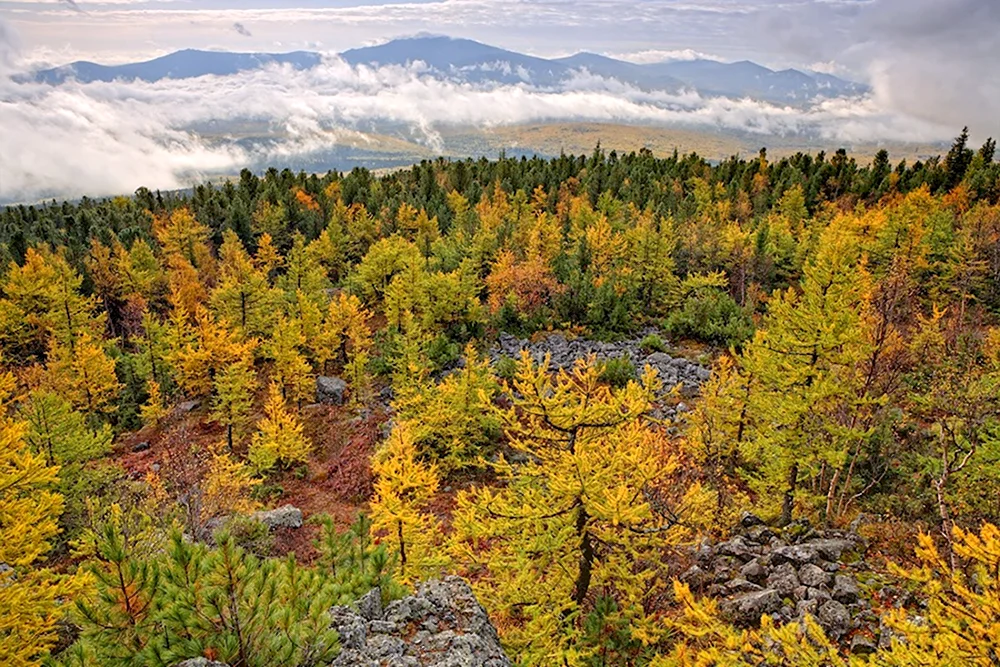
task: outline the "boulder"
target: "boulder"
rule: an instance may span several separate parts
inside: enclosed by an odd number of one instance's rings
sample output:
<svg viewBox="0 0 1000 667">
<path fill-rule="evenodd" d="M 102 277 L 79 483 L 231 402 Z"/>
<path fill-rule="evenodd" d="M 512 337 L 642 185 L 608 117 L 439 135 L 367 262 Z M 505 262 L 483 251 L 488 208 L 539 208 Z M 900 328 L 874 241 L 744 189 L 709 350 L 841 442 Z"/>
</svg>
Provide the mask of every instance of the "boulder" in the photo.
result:
<svg viewBox="0 0 1000 667">
<path fill-rule="evenodd" d="M 346 382 L 340 378 L 332 376 L 319 376 L 316 380 L 316 402 L 325 404 L 340 405 L 344 403 L 347 386 Z"/>
<path fill-rule="evenodd" d="M 838 639 L 846 633 L 850 629 L 851 620 L 849 612 L 845 606 L 835 600 L 829 600 L 820 605 L 817 615 L 817 619 L 821 626 L 834 638 Z"/>
<path fill-rule="evenodd" d="M 812 587 L 818 587 L 828 585 L 830 581 L 830 575 L 817 565 L 811 563 L 807 563 L 798 570 L 798 578 L 805 586 Z"/>
<path fill-rule="evenodd" d="M 856 634 L 851 639 L 850 648 L 850 652 L 855 655 L 869 655 L 875 652 L 877 649 L 875 642 L 870 638 L 861 634 Z"/>
<path fill-rule="evenodd" d="M 227 664 L 215 661 L 213 661 L 203 657 L 194 658 L 188 659 L 174 665 L 174 667 L 229 667 Z"/>
<path fill-rule="evenodd" d="M 858 601 L 860 594 L 859 588 L 855 580 L 851 577 L 847 575 L 836 575 L 834 578 L 834 584 L 832 594 L 834 599 L 845 604 L 850 604 Z"/>
<path fill-rule="evenodd" d="M 440 581 L 430 581 L 422 584 L 414 595 L 390 603 L 377 618 L 369 619 L 359 613 L 362 607 L 374 612 L 374 605 L 357 603 L 358 610 L 345 607 L 334 607 L 330 612 L 332 625 L 340 636 L 341 651 L 330 667 L 379 667 L 383 665 L 398 667 L 510 667 L 511 663 L 502 650 L 496 630 L 466 582 L 458 577 L 448 577 Z"/>
<path fill-rule="evenodd" d="M 779 566 L 773 570 L 766 580 L 766 586 L 777 591 L 783 597 L 787 597 L 792 596 L 795 590 L 800 586 L 800 582 L 797 576 L 795 568 L 790 563 L 786 563 Z"/>
<path fill-rule="evenodd" d="M 132 448 L 132 452 L 137 453 L 149 450 L 151 446 L 148 441 L 143 441 L 135 444 Z"/>
<path fill-rule="evenodd" d="M 730 599 L 724 600 L 720 603 L 720 609 L 733 623 L 743 626 L 753 626 L 759 624 L 761 616 L 768 614 L 772 614 L 780 609 L 782 605 L 782 598 L 778 591 L 771 589 L 766 589 L 761 591 L 746 593 Z"/>
<path fill-rule="evenodd" d="M 303 516 L 301 510 L 289 504 L 271 510 L 255 512 L 251 518 L 264 524 L 271 530 L 278 528 L 301 528 L 303 524 Z"/>
<path fill-rule="evenodd" d="M 759 559 L 755 558 L 742 566 L 740 569 L 740 575 L 747 580 L 756 583 L 763 583 L 767 577 L 768 573 L 766 569 L 761 563 Z"/>
</svg>

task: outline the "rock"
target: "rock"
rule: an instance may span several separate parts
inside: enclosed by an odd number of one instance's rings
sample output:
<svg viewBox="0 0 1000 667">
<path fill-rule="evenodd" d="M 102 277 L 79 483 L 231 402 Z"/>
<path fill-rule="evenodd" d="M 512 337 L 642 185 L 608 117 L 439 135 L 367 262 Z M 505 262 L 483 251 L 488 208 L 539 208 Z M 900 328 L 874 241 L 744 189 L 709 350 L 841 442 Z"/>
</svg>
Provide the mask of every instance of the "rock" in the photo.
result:
<svg viewBox="0 0 1000 667">
<path fill-rule="evenodd" d="M 829 592 L 822 588 L 815 588 L 809 587 L 807 590 L 806 599 L 815 600 L 822 602 L 820 603 L 833 599 Z"/>
<path fill-rule="evenodd" d="M 870 638 L 864 635 L 857 634 L 852 637 L 850 645 L 850 653 L 857 655 L 869 655 L 876 652 L 877 648 L 875 642 Z"/>
<path fill-rule="evenodd" d="M 761 526 L 765 524 L 759 517 L 749 512 L 744 512 L 740 519 L 740 526 L 746 529 L 756 526 Z"/>
<path fill-rule="evenodd" d="M 793 595 L 794 591 L 800 584 L 794 567 L 790 564 L 786 563 L 772 570 L 771 574 L 766 578 L 766 587 L 777 590 L 782 597 L 787 597 Z"/>
<path fill-rule="evenodd" d="M 830 580 L 830 575 L 817 565 L 811 563 L 807 563 L 798 569 L 798 578 L 805 586 L 814 587 L 827 586 Z"/>
<path fill-rule="evenodd" d="M 819 601 L 806 599 L 807 600 L 801 600 L 796 603 L 796 617 L 801 621 L 807 614 L 815 618 L 816 617 L 819 605 Z"/>
<path fill-rule="evenodd" d="M 391 665 L 395 667 L 510 667 L 511 663 L 502 651 L 498 636 L 485 611 L 476 599 L 467 583 L 458 577 L 448 577 L 440 581 L 430 581 L 422 584 L 414 595 L 390 603 L 379 618 L 368 619 L 348 607 L 334 607 L 330 612 L 332 626 L 340 636 L 341 651 L 330 667 L 376 667 Z"/>
<path fill-rule="evenodd" d="M 748 581 L 742 578 L 735 578 L 728 582 L 725 587 L 728 592 L 733 593 L 741 593 L 759 591 L 764 587 Z"/>
<path fill-rule="evenodd" d="M 759 559 L 755 558 L 742 566 L 740 569 L 741 576 L 749 581 L 760 584 L 766 580 L 768 572 L 766 568 L 761 564 Z"/>
<path fill-rule="evenodd" d="M 347 383 L 343 380 L 337 377 L 331 376 L 320 376 L 316 378 L 316 402 L 337 405 L 342 405 L 344 402 Z"/>
<path fill-rule="evenodd" d="M 145 441 L 135 444 L 132 448 L 132 452 L 136 453 L 145 451 L 149 450 L 151 446 L 149 442 Z"/>
<path fill-rule="evenodd" d="M 736 536 L 726 542 L 722 542 L 716 546 L 717 553 L 726 556 L 730 556 L 744 562 L 751 560 L 756 556 L 756 554 L 750 544 L 741 536 Z"/>
<path fill-rule="evenodd" d="M 858 601 L 860 594 L 859 588 L 855 580 L 851 577 L 847 575 L 836 575 L 834 578 L 834 584 L 832 594 L 834 599 L 845 604 L 849 604 Z"/>
<path fill-rule="evenodd" d="M 748 539 L 759 544 L 768 544 L 772 539 L 776 537 L 775 533 L 767 526 L 762 524 L 760 525 L 755 525 L 746 530 L 746 534 Z"/>
<path fill-rule="evenodd" d="M 700 589 L 707 585 L 712 578 L 710 574 L 697 565 L 693 565 L 678 577 L 680 581 L 687 584 L 692 588 L 696 589 Z"/>
<path fill-rule="evenodd" d="M 813 544 L 796 544 L 777 548 L 772 551 L 772 558 L 775 563 L 790 563 L 797 566 L 817 561 L 820 558 L 818 549 Z"/>
<path fill-rule="evenodd" d="M 229 667 L 227 664 L 215 661 L 209 660 L 203 657 L 194 658 L 188 659 L 174 665 L 174 667 Z"/>
<path fill-rule="evenodd" d="M 762 591 L 746 593 L 731 599 L 723 600 L 720 604 L 720 609 L 733 623 L 744 626 L 750 626 L 757 625 L 764 614 L 772 614 L 780 609 L 782 605 L 782 598 L 778 591 L 771 589 L 767 589 Z"/>
<path fill-rule="evenodd" d="M 811 541 L 809 545 L 816 549 L 820 556 L 827 561 L 836 561 L 840 560 L 844 553 L 853 551 L 857 548 L 855 543 L 846 539 L 834 538 L 820 539 Z"/>
<path fill-rule="evenodd" d="M 849 630 L 851 620 L 849 613 L 845 606 L 835 600 L 828 600 L 821 605 L 817 614 L 817 620 L 824 629 L 835 638 L 839 638 Z"/>
<path fill-rule="evenodd" d="M 177 404 L 176 409 L 181 414 L 190 412 L 200 406 L 200 400 L 187 400 L 189 401 L 184 401 Z"/>
<path fill-rule="evenodd" d="M 381 619 L 383 612 L 381 593 L 379 589 L 375 588 L 370 591 L 359 599 L 355 604 L 359 615 L 368 621 L 372 621 Z"/>
<path fill-rule="evenodd" d="M 303 516 L 301 510 L 289 504 L 283 506 L 272 510 L 255 512 L 251 518 L 264 524 L 270 529 L 281 528 L 301 528 L 303 524 Z"/>
</svg>

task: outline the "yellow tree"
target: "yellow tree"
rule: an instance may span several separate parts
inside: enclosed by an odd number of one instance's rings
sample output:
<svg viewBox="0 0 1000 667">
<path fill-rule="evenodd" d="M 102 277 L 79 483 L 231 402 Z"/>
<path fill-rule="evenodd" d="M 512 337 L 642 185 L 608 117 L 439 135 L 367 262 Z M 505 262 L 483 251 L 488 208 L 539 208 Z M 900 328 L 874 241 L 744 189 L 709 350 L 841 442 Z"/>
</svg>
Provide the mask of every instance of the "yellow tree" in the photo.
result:
<svg viewBox="0 0 1000 667">
<path fill-rule="evenodd" d="M 249 421 L 253 399 L 257 386 L 257 378 L 253 366 L 251 355 L 245 354 L 238 357 L 217 372 L 214 378 L 213 418 L 226 427 L 227 441 L 230 451 L 232 451 L 235 437 Z"/>
<path fill-rule="evenodd" d="M 388 440 L 372 459 L 372 471 L 375 477 L 374 496 L 371 502 L 370 513 L 374 529 L 385 535 L 384 539 L 398 555 L 400 581 L 409 584 L 438 575 L 447 562 L 441 543 L 443 534 L 440 521 L 428 511 L 428 505 L 438 490 L 438 478 L 435 466 L 423 463 L 417 459 L 417 449 L 406 425 L 400 425 L 393 429 Z"/>
<path fill-rule="evenodd" d="M 257 472 L 267 471 L 279 464 L 286 466 L 295 463 L 305 463 L 313 447 L 304 434 L 302 425 L 294 413 L 288 409 L 280 387 L 273 381 L 269 387 L 268 396 L 265 405 L 265 417 L 257 424 L 259 431 L 253 436 L 248 455 L 249 461 Z"/>
<path fill-rule="evenodd" d="M 884 617 L 885 624 L 896 634 L 889 649 L 871 656 L 873 665 L 889 667 L 909 667 L 917 665 L 968 665 L 974 667 L 987 667 L 997 664 L 1000 644 L 1000 529 L 991 524 L 984 524 L 979 534 L 955 528 L 952 539 L 952 548 L 958 560 L 951 564 L 939 553 L 930 535 L 921 534 L 916 552 L 920 566 L 909 570 L 893 568 L 926 596 L 926 607 L 916 615 L 905 609 L 890 609 Z"/>
<path fill-rule="evenodd" d="M 801 291 L 790 289 L 773 296 L 763 325 L 741 355 L 740 367 L 751 383 L 749 412 L 752 426 L 742 447 L 750 480 L 765 502 L 781 498 L 781 518 L 784 523 L 790 522 L 796 496 L 802 492 L 802 477 L 824 496 L 832 497 L 852 446 L 870 435 L 866 422 L 851 417 L 871 404 L 873 398 L 860 392 L 862 360 L 868 356 L 869 341 L 860 323 L 868 277 L 860 260 L 855 240 L 834 224 L 824 232 L 818 255 L 805 267 Z M 737 383 L 735 391 L 744 391 Z"/>
<path fill-rule="evenodd" d="M 58 532 L 58 519 L 62 511 L 62 497 L 50 490 L 57 482 L 57 467 L 46 465 L 43 456 L 32 453 L 24 438 L 27 428 L 25 424 L 0 416 L 0 562 L 6 566 L 0 569 L 0 663 L 13 667 L 22 667 L 39 664 L 40 659 L 57 640 L 56 624 L 59 618 L 57 599 L 63 592 L 49 573 L 29 568 L 49 550 L 51 540 Z M 4 373 L 0 378 L 0 402 L 5 408 L 15 383 L 11 373 Z"/>
<path fill-rule="evenodd" d="M 305 345 L 305 339 L 299 321 L 281 318 L 277 322 L 271 338 L 265 347 L 266 353 L 273 361 L 273 370 L 272 379 L 280 387 L 283 397 L 298 406 L 314 392 L 314 377 L 312 369 L 300 349 Z"/>
<path fill-rule="evenodd" d="M 48 367 L 50 374 L 48 380 L 53 389 L 64 394 L 76 408 L 85 410 L 90 414 L 105 414 L 115 410 L 115 403 L 120 387 L 115 370 L 115 362 L 108 356 L 100 342 L 87 333 L 79 334 L 73 347 L 56 342 L 51 349 Z"/>
<path fill-rule="evenodd" d="M 53 345 L 61 345 L 74 352 L 79 338 L 84 335 L 99 336 L 103 330 L 105 316 L 96 314 L 95 299 L 81 295 L 82 277 L 70 266 L 63 251 L 53 252 L 44 248 L 37 250 L 29 247 L 23 266 L 11 263 L 3 288 L 10 314 L 8 326 L 17 328 L 5 337 L 12 343 L 30 343 L 36 346 L 36 352 L 43 351 Z"/>
<path fill-rule="evenodd" d="M 643 421 L 657 383 L 654 372 L 647 368 L 641 384 L 632 381 L 623 389 L 613 389 L 602 383 L 593 361 L 551 376 L 548 362 L 536 366 L 525 352 L 510 391 L 514 404 L 502 413 L 510 446 L 526 459 L 517 465 L 502 459 L 494 467 L 500 484 L 461 492 L 453 519 L 455 559 L 477 573 L 479 593 L 504 629 L 504 639 L 521 665 L 584 664 L 589 649 L 580 644 L 581 622 L 595 589 L 614 599 L 635 640 L 655 640 L 657 624 L 643 615 L 644 604 L 657 593 L 656 550 L 679 536 L 671 514 L 655 499 L 657 486 L 677 465 L 666 449 L 662 435 Z"/>
<path fill-rule="evenodd" d="M 218 317 L 235 325 L 244 336 L 261 336 L 271 332 L 276 318 L 279 313 L 279 292 L 271 287 L 265 272 L 255 265 L 236 234 L 230 229 L 223 234 L 224 241 L 220 248 L 219 283 L 210 296 L 213 308 Z"/>
<path fill-rule="evenodd" d="M 423 456 L 431 457 L 447 472 L 480 464 L 479 458 L 486 453 L 484 448 L 499 437 L 500 423 L 492 407 L 492 402 L 499 389 L 487 359 L 482 359 L 471 343 L 465 347 L 464 366 L 449 375 L 437 384 L 428 377 L 428 367 L 420 350 L 404 349 L 403 368 L 396 374 L 393 385 L 396 396 L 393 404 L 399 419 L 411 425 L 410 434 Z M 406 347 L 412 347 L 415 333 L 411 331 L 407 335 Z"/>
<path fill-rule="evenodd" d="M 203 491 L 201 501 L 201 519 L 206 520 L 213 517 L 241 513 L 249 513 L 258 507 L 251 497 L 251 491 L 263 481 L 254 476 L 251 468 L 246 463 L 234 458 L 219 445 L 218 449 L 212 453 L 203 481 Z"/>
</svg>

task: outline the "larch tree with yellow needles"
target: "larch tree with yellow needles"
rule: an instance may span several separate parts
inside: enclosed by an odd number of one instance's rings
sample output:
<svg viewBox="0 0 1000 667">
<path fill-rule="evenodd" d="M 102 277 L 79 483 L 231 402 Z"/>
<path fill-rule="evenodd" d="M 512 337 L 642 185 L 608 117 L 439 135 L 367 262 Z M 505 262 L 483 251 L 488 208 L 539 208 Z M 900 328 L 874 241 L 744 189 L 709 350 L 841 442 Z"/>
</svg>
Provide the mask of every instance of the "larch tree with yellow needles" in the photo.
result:
<svg viewBox="0 0 1000 667">
<path fill-rule="evenodd" d="M 648 368 L 641 383 L 632 381 L 623 389 L 613 389 L 602 383 L 593 360 L 553 374 L 546 361 L 538 366 L 525 352 L 509 392 L 514 405 L 501 412 L 509 444 L 524 460 L 518 464 L 502 459 L 493 466 L 500 483 L 459 493 L 454 519 L 453 555 L 477 581 L 478 591 L 498 622 L 505 642 L 516 659 L 527 665 L 582 665 L 589 649 L 580 643 L 582 618 L 596 591 L 615 600 L 636 641 L 655 641 L 659 626 L 644 615 L 644 603 L 661 585 L 653 564 L 660 561 L 657 551 L 677 536 L 676 516 L 654 501 L 656 484 L 676 466 L 660 434 L 644 420 L 657 384 L 655 373 Z"/>
<path fill-rule="evenodd" d="M 306 462 L 313 446 L 302 432 L 303 428 L 298 418 L 288 407 L 278 384 L 273 381 L 269 387 L 268 396 L 265 405 L 265 416 L 258 424 L 258 432 L 253 436 L 248 455 L 250 463 L 257 472 L 267 471 L 279 464 L 286 465 Z"/>
<path fill-rule="evenodd" d="M 426 508 L 438 490 L 439 483 L 436 466 L 418 461 L 416 447 L 409 429 L 405 424 L 394 428 L 387 441 L 372 460 L 372 471 L 375 476 L 374 491 L 370 512 L 374 530 L 384 535 L 383 540 L 398 556 L 400 582 L 411 584 L 438 575 L 448 562 L 441 544 L 443 537 L 440 521 Z"/>
<path fill-rule="evenodd" d="M 63 505 L 62 497 L 51 490 L 57 482 L 58 467 L 47 465 L 43 455 L 33 453 L 25 440 L 27 424 L 0 416 L 0 563 L 5 564 L 0 570 L 0 664 L 12 667 L 22 667 L 39 664 L 39 660 L 57 640 L 56 624 L 59 618 L 57 599 L 62 593 L 60 586 L 48 572 L 30 569 L 50 549 L 50 541 L 59 532 L 58 521 Z M 14 376 L 8 372 L 0 375 L 0 404 L 5 409 L 14 386 Z"/>
</svg>

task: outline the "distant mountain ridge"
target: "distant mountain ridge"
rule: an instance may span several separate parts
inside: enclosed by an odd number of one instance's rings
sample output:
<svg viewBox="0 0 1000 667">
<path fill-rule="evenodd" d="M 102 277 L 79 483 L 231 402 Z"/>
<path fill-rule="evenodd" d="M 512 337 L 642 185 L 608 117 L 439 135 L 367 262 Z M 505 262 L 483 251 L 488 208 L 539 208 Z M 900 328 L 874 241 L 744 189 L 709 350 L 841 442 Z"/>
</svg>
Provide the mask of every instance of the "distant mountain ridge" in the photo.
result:
<svg viewBox="0 0 1000 667">
<path fill-rule="evenodd" d="M 353 49 L 341 53 L 339 57 L 353 66 L 375 66 L 424 64 L 431 75 L 464 83 L 483 84 L 530 84 L 535 86 L 557 88 L 584 73 L 618 81 L 644 89 L 676 92 L 690 88 L 705 96 L 746 97 L 784 104 L 802 103 L 817 97 L 837 97 L 861 94 L 867 90 L 865 86 L 830 75 L 805 72 L 793 69 L 775 71 L 748 61 L 726 63 L 709 60 L 674 61 L 646 64 L 637 64 L 585 52 L 564 58 L 548 59 L 531 56 L 470 40 L 436 36 L 397 39 L 380 45 Z M 71 79 L 84 83 L 120 80 L 159 81 L 165 79 L 180 79 L 211 75 L 226 76 L 275 64 L 289 65 L 296 69 L 309 69 L 318 65 L 323 57 L 320 53 L 302 51 L 280 54 L 183 50 L 149 61 L 113 66 L 80 61 L 60 67 L 38 71 L 26 78 L 39 82 L 57 85 Z"/>
<path fill-rule="evenodd" d="M 108 66 L 86 61 L 79 61 L 59 67 L 37 71 L 31 78 L 39 82 L 57 85 L 71 79 L 84 83 L 107 82 L 118 80 L 138 80 L 153 82 L 165 79 L 183 79 L 209 75 L 227 76 L 250 70 L 256 70 L 272 64 L 288 64 L 297 69 L 308 69 L 320 64 L 322 57 L 319 53 L 300 51 L 280 54 L 260 53 L 239 53 L 186 49 L 147 61 L 129 64 Z"/>
</svg>

